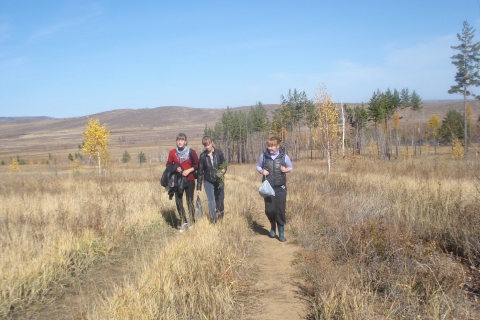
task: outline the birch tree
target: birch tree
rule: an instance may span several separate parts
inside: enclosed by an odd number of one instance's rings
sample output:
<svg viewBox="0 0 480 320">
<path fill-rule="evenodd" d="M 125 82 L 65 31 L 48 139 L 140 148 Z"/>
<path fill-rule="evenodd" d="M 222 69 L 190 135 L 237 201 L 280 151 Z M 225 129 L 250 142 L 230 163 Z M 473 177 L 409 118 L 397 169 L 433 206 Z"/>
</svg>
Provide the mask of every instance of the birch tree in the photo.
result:
<svg viewBox="0 0 480 320">
<path fill-rule="evenodd" d="M 440 121 L 436 115 L 432 115 L 429 119 L 427 125 L 432 131 L 432 135 L 434 139 L 434 152 L 436 156 L 437 150 L 437 143 L 436 138 L 438 134 L 438 129 L 440 125 Z"/>
<path fill-rule="evenodd" d="M 332 149 L 340 139 L 341 129 L 339 123 L 339 111 L 332 101 L 329 93 L 325 85 L 320 85 L 318 89 L 315 93 L 315 102 L 318 112 L 318 127 L 314 128 L 314 134 L 315 140 L 319 141 L 323 149 L 325 150 L 327 158 L 327 173 L 329 174 L 331 170 Z"/>
<path fill-rule="evenodd" d="M 109 152 L 107 144 L 110 141 L 109 136 L 111 131 L 106 129 L 106 124 L 100 125 L 99 119 L 88 118 L 88 120 L 85 131 L 83 133 L 83 145 L 82 149 L 84 153 L 95 160 L 98 164 L 99 175 L 101 175 L 102 167 L 102 163 L 105 169 L 107 165 L 108 158 L 109 156 Z"/>
</svg>

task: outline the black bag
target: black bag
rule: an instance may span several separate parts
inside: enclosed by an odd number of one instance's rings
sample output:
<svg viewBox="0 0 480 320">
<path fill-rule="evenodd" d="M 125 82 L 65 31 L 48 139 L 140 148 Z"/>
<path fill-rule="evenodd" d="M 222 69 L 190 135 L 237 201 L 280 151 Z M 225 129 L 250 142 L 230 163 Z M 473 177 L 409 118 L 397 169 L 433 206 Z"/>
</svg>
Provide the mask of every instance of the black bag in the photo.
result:
<svg viewBox="0 0 480 320">
<path fill-rule="evenodd" d="M 203 214 L 202 206 L 201 201 L 199 196 L 197 196 L 196 204 L 195 209 L 195 215 L 197 219 L 198 219 L 202 218 Z"/>
</svg>

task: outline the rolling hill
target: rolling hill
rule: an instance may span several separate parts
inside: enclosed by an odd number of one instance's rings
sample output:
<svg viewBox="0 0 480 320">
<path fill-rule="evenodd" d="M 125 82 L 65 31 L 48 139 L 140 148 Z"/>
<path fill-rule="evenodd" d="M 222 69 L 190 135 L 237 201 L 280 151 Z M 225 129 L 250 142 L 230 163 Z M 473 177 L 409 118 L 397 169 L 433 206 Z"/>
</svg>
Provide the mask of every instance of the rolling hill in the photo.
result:
<svg viewBox="0 0 480 320">
<path fill-rule="evenodd" d="M 175 106 L 139 109 L 120 109 L 89 115 L 89 117 L 97 118 L 111 130 L 111 143 L 113 152 L 116 157 L 123 149 L 142 150 L 156 150 L 174 145 L 175 135 L 181 131 L 186 133 L 189 138 L 191 144 L 199 148 L 205 125 L 212 126 L 220 120 L 225 109 L 179 107 Z M 88 116 L 70 118 L 60 119 L 44 117 L 0 118 L 0 159 L 6 159 L 18 155 L 22 155 L 26 158 L 36 159 L 43 158 L 50 153 L 68 154 L 78 152 L 77 146 L 83 141 L 82 135 Z M 433 113 L 441 120 L 449 110 L 454 109 L 463 113 L 463 101 L 429 101 L 424 103 L 424 109 L 415 116 L 418 123 L 426 123 Z M 402 121 L 413 122 L 413 115 L 411 111 L 406 110 L 399 113 L 404 117 Z M 479 113 L 479 102 L 470 101 L 476 120 Z M 279 106 L 276 104 L 265 104 L 271 118 L 272 112 Z M 234 111 L 241 111 L 248 112 L 252 106 L 244 106 L 231 109 Z M 346 103 L 351 108 L 359 103 Z"/>
</svg>

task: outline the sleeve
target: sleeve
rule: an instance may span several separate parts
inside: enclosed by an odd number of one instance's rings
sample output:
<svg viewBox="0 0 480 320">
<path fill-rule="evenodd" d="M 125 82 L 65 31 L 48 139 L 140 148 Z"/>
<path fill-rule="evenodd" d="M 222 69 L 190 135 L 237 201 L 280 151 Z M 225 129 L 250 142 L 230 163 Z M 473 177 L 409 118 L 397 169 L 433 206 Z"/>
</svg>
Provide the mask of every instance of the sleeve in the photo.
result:
<svg viewBox="0 0 480 320">
<path fill-rule="evenodd" d="M 220 152 L 220 165 L 223 165 L 226 161 L 224 157 L 223 152 Z M 225 172 L 227 171 L 227 167 L 224 168 Z"/>
<path fill-rule="evenodd" d="M 174 155 L 172 151 L 173 150 L 171 150 L 168 155 L 166 166 L 167 167 L 172 164 L 174 164 Z"/>
<path fill-rule="evenodd" d="M 259 173 L 263 168 L 263 153 L 262 153 L 259 158 L 256 168 Z"/>
<path fill-rule="evenodd" d="M 293 171 L 293 166 L 291 160 L 288 155 L 285 155 L 285 161 L 286 167 L 290 168 L 292 170 L 289 172 Z"/>
<path fill-rule="evenodd" d="M 197 183 L 197 187 L 196 189 L 201 191 L 202 187 L 203 180 L 204 176 L 204 162 L 206 161 L 203 161 L 204 157 L 202 159 L 203 153 L 202 154 L 201 152 L 200 157 L 198 164 L 198 174 Z"/>
<path fill-rule="evenodd" d="M 192 168 L 193 166 L 194 170 L 198 170 L 199 166 L 199 159 L 196 152 L 194 151 L 196 150 L 191 149 L 191 155 Z"/>
</svg>

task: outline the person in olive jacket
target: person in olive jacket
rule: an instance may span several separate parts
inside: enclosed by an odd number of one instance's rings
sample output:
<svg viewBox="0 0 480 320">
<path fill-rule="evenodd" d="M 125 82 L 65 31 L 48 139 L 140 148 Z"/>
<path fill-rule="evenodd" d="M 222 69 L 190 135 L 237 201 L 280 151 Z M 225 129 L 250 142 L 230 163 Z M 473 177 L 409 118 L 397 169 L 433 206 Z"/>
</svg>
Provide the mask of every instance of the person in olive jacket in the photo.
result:
<svg viewBox="0 0 480 320">
<path fill-rule="evenodd" d="M 224 185 L 223 176 L 226 172 L 226 162 L 223 154 L 219 149 L 215 148 L 212 140 L 210 136 L 203 136 L 202 143 L 205 149 L 200 155 L 197 184 L 197 195 L 199 195 L 202 188 L 202 183 L 204 183 L 205 190 L 208 200 L 210 222 L 215 223 L 218 219 L 222 219 L 224 215 Z"/>
</svg>

